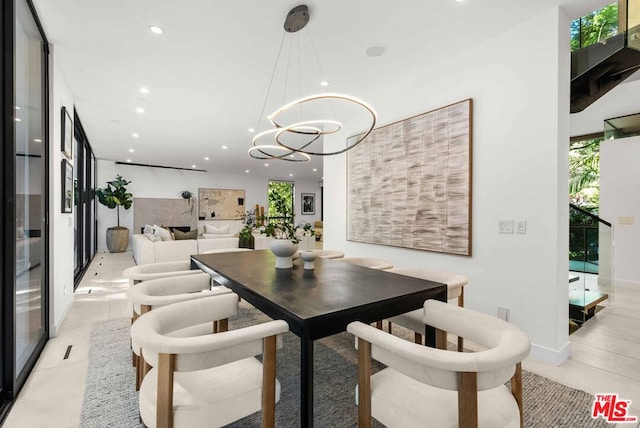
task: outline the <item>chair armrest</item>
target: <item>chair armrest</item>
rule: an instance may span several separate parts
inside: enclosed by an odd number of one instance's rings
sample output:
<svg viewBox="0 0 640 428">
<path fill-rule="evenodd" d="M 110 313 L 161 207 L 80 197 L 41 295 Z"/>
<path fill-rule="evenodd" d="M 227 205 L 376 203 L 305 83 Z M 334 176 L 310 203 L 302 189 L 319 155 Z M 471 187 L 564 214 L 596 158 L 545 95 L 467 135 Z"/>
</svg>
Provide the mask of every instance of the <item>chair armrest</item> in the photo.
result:
<svg viewBox="0 0 640 428">
<path fill-rule="evenodd" d="M 153 296 L 139 293 L 138 286 L 135 286 L 127 291 L 127 298 L 138 305 L 146 305 L 150 306 L 154 309 L 171 304 L 176 303 L 203 298 L 231 293 L 233 291 L 225 287 L 218 287 L 208 290 L 203 290 L 191 291 L 165 296 Z"/>
<path fill-rule="evenodd" d="M 523 346 L 523 342 L 529 343 L 528 336 L 514 325 L 498 318 L 465 308 L 434 300 L 427 300 L 424 304 L 424 323 L 448 332 L 471 340 L 488 348 L 493 348 L 505 340 L 505 336 L 520 336 L 521 340 L 517 344 L 521 345 L 522 351 L 528 353 L 529 346 Z"/>
<path fill-rule="evenodd" d="M 277 336 L 277 348 L 282 348 L 282 339 L 281 334 L 288 331 L 288 324 L 284 321 L 278 320 L 220 333 L 193 337 L 162 337 L 160 342 L 154 344 L 153 349 L 149 349 L 143 345 L 145 359 L 153 367 L 157 362 L 157 353 L 176 354 L 176 360 L 175 367 L 176 371 L 188 371 L 201 370 L 226 364 L 230 362 L 252 357 L 263 353 L 264 339 L 273 336 Z"/>
<path fill-rule="evenodd" d="M 361 322 L 353 322 L 347 326 L 347 331 L 364 340 L 371 343 L 372 357 L 386 365 L 412 378 L 424 383 L 451 390 L 457 390 L 458 384 L 457 372 L 478 372 L 478 389 L 481 390 L 495 387 L 509 380 L 513 374 L 516 362 L 512 362 L 510 358 L 505 359 L 505 349 L 500 347 L 476 353 L 463 353 L 426 347 L 391 335 Z"/>
</svg>

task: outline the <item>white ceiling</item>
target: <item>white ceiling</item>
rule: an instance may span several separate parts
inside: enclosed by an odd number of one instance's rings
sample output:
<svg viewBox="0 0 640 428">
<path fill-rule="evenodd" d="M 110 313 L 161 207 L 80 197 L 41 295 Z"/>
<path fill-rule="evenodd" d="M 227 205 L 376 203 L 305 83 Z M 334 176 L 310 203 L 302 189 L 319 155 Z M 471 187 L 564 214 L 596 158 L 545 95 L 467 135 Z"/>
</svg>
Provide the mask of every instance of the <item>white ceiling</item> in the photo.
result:
<svg viewBox="0 0 640 428">
<path fill-rule="evenodd" d="M 35 0 L 36 9 L 74 95 L 75 106 L 97 157 L 103 159 L 188 168 L 195 164 L 198 169 L 240 174 L 249 173 L 274 178 L 321 180 L 322 160 L 315 156 L 310 163 L 271 161 L 269 166 L 246 155 L 252 141 L 248 128 L 257 126 L 280 43 L 284 33 L 282 26 L 287 12 L 298 3 L 290 0 L 194 0 L 186 1 L 164 0 Z M 572 18 L 608 2 L 599 0 L 466 0 L 459 2 L 452 0 L 391 2 L 387 0 L 310 0 L 310 29 L 325 78 L 331 82 L 329 90 L 367 98 L 367 94 L 392 79 L 402 79 L 402 69 L 425 64 L 470 47 L 541 11 L 554 6 L 564 6 Z M 298 91 L 304 95 L 322 91 L 314 78 L 306 78 Z M 265 113 L 271 113 L 282 101 L 282 92 L 272 90 Z M 376 58 L 366 56 L 365 49 L 376 45 L 384 46 L 387 54 Z M 153 24 L 163 27 L 166 33 L 158 37 L 147 29 Z M 149 95 L 138 93 L 141 86 L 149 87 Z M 136 107 L 144 107 L 145 114 L 136 113 Z M 282 83 L 284 76 L 278 75 L 275 83 Z"/>
</svg>

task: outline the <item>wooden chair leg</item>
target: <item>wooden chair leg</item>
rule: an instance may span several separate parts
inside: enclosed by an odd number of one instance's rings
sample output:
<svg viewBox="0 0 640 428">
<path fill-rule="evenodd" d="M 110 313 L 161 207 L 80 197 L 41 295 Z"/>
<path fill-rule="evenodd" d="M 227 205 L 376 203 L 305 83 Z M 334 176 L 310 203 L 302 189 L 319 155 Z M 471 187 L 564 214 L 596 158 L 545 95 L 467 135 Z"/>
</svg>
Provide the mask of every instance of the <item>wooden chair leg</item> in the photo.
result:
<svg viewBox="0 0 640 428">
<path fill-rule="evenodd" d="M 145 361 L 142 349 L 140 351 L 140 355 L 138 358 L 138 364 L 136 368 L 136 391 L 139 391 L 142 382 L 147 373 L 151 370 L 151 366 Z"/>
<path fill-rule="evenodd" d="M 423 343 L 423 336 L 419 333 L 414 333 L 414 343 L 422 345 Z"/>
<path fill-rule="evenodd" d="M 358 338 L 358 428 L 371 428 L 371 382 L 370 378 L 371 372 L 371 344 L 364 339 Z"/>
<path fill-rule="evenodd" d="M 388 333 L 391 334 L 392 334 L 392 322 L 390 321 L 388 321 Z"/>
<path fill-rule="evenodd" d="M 263 375 L 262 398 L 262 426 L 268 428 L 275 428 L 275 408 L 276 386 L 276 336 L 271 336 L 264 339 L 263 362 Z"/>
<path fill-rule="evenodd" d="M 228 331 L 228 318 L 224 318 L 226 319 L 219 320 L 218 323 L 218 332 L 223 332 Z"/>
<path fill-rule="evenodd" d="M 133 350 L 132 351 L 132 363 L 133 367 L 137 367 L 137 356 Z M 131 326 L 137 320 L 138 316 L 134 309 L 132 311 Z"/>
<path fill-rule="evenodd" d="M 215 320 L 213 322 L 213 334 L 218 333 L 218 322 L 219 321 Z"/>
<path fill-rule="evenodd" d="M 464 344 L 464 338 L 459 336 L 457 342 L 457 348 L 458 352 L 463 352 Z M 460 307 L 464 307 L 464 286 L 461 291 L 460 297 L 459 295 L 458 297 L 458 306 Z"/>
<path fill-rule="evenodd" d="M 382 320 L 378 320 L 380 321 L 376 321 L 376 328 L 380 330 L 382 330 L 383 329 Z"/>
<path fill-rule="evenodd" d="M 477 373 L 473 372 L 459 372 L 458 403 L 459 420 L 458 425 L 459 427 L 478 428 L 478 415 L 477 392 Z"/>
<path fill-rule="evenodd" d="M 157 407 L 156 420 L 156 424 L 157 428 L 173 428 L 173 390 L 174 382 L 175 358 L 175 354 L 164 354 L 160 353 L 158 356 L 158 378 L 156 406 Z"/>
<path fill-rule="evenodd" d="M 136 379 L 135 390 L 139 392 L 140 388 L 142 380 L 142 370 L 143 364 L 141 360 L 138 356 L 136 356 L 137 360 L 137 364 L 135 368 L 136 375 Z"/>
<path fill-rule="evenodd" d="M 439 329 L 436 329 L 436 340 L 435 347 L 438 349 L 442 349 L 446 350 L 447 348 L 447 332 Z"/>
<path fill-rule="evenodd" d="M 517 363 L 514 375 L 511 379 L 511 392 L 515 399 L 518 405 L 520 416 L 520 427 L 523 428 L 524 426 L 523 401 L 522 395 L 523 391 L 522 374 L 522 370 L 521 363 Z"/>
</svg>

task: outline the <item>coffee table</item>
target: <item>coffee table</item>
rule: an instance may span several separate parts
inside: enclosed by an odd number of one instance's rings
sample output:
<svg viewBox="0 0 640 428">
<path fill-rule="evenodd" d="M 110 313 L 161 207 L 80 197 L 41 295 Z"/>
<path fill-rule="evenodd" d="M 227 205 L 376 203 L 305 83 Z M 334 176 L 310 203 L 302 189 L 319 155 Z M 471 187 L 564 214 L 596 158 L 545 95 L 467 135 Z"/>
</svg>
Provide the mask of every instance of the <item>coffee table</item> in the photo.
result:
<svg viewBox="0 0 640 428">
<path fill-rule="evenodd" d="M 291 331 L 301 339 L 301 427 L 313 427 L 313 356 L 314 340 L 345 331 L 348 324 L 356 320 L 369 323 L 384 319 L 420 308 L 427 299 L 447 300 L 447 287 L 443 284 L 349 264 L 336 260 L 317 258 L 315 262 L 315 269 L 310 271 L 302 269 L 302 260 L 296 260 L 292 269 L 275 269 L 275 256 L 268 250 L 250 252 L 192 255 L 192 267 L 208 272 L 219 283 L 230 288 L 242 298 L 273 319 L 281 319 L 287 322 Z M 435 330 L 427 326 L 425 332 L 428 343 L 435 343 Z"/>
</svg>

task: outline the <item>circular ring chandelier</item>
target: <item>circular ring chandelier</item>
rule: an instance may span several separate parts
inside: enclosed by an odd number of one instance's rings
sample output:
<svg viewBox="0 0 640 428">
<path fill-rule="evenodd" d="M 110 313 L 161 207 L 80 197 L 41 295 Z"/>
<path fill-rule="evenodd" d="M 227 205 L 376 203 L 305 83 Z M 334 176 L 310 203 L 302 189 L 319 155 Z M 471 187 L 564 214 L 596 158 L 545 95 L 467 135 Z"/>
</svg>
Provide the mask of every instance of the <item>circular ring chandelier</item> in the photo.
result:
<svg viewBox="0 0 640 428">
<path fill-rule="evenodd" d="M 276 159 L 285 160 L 291 162 L 306 162 L 310 160 L 310 156 L 306 154 L 290 150 L 278 145 L 258 145 L 250 148 L 248 151 L 249 156 L 255 159 L 262 160 Z M 286 153 L 279 155 L 277 155 L 267 152 L 271 150 L 280 151 L 286 151 Z"/>
<path fill-rule="evenodd" d="M 269 116 L 268 119 L 275 128 L 281 130 L 275 134 L 275 140 L 277 144 L 289 150 L 312 155 L 325 156 L 341 154 L 354 147 L 364 140 L 374 129 L 377 119 L 377 115 L 373 107 L 364 101 L 355 97 L 348 95 L 336 93 L 327 93 L 307 96 L 293 101 L 281 107 Z M 367 111 L 371 116 L 371 121 L 368 130 L 359 133 L 357 139 L 352 143 L 343 149 L 330 152 L 326 152 L 305 150 L 309 145 L 317 140 L 320 136 L 337 132 L 342 128 L 342 124 L 336 121 L 319 119 L 285 125 L 278 122 L 277 118 L 287 111 L 296 106 L 315 101 L 326 99 L 334 99 L 348 102 L 360 107 Z M 300 147 L 293 147 L 282 142 L 279 137 L 286 132 L 301 134 L 309 133 L 301 130 L 306 123 L 328 124 L 332 124 L 337 127 L 326 131 L 318 129 L 319 133 L 317 137 L 312 141 L 305 144 Z"/>
<path fill-rule="evenodd" d="M 377 121 L 377 115 L 373 107 L 361 99 L 348 95 L 337 93 L 322 93 L 302 97 L 288 103 L 274 111 L 267 119 L 274 128 L 261 132 L 252 138 L 252 146 L 247 153 L 254 159 L 276 159 L 297 162 L 305 162 L 310 160 L 309 155 L 324 156 L 341 154 L 353 148 L 363 141 L 373 130 Z M 363 109 L 370 117 L 370 123 L 367 130 L 358 129 L 352 138 L 347 138 L 347 146 L 341 150 L 327 151 L 320 149 L 314 149 L 310 146 L 324 136 L 338 132 L 343 128 L 342 123 L 336 120 L 320 118 L 313 118 L 286 124 L 283 117 L 284 113 L 294 108 L 300 108 L 301 113 L 303 105 L 325 100 L 345 102 Z M 285 33 L 295 33 L 304 28 L 311 18 L 307 5 L 299 5 L 289 11 L 284 23 Z M 284 35 L 282 40 L 263 107 L 260 118 L 264 112 L 281 56 L 284 39 Z M 294 144 L 282 140 L 286 135 L 305 136 L 310 138 L 298 138 L 302 142 Z M 258 140 L 271 135 L 276 144 L 258 144 Z M 318 59 L 309 33 L 309 38 L 316 60 Z M 318 70 L 320 65 L 318 61 Z"/>
</svg>

